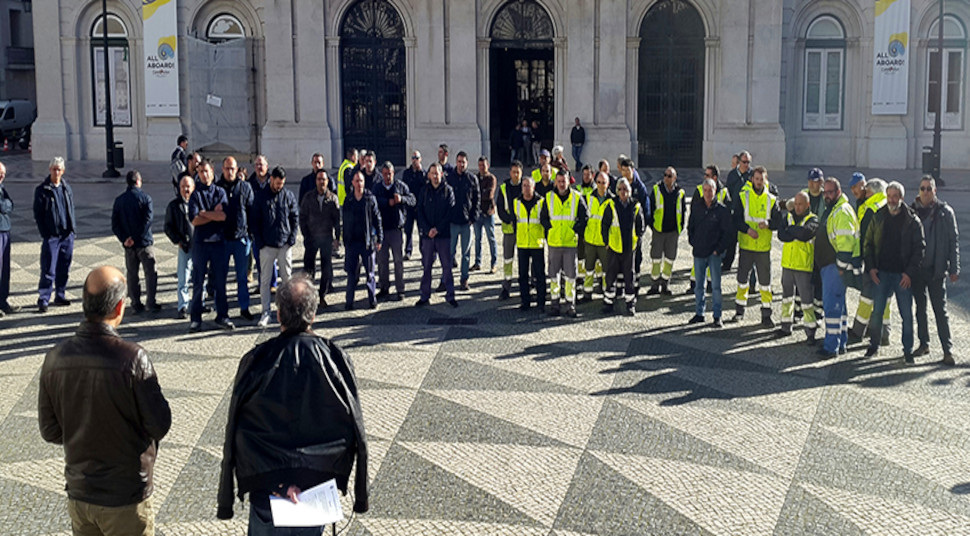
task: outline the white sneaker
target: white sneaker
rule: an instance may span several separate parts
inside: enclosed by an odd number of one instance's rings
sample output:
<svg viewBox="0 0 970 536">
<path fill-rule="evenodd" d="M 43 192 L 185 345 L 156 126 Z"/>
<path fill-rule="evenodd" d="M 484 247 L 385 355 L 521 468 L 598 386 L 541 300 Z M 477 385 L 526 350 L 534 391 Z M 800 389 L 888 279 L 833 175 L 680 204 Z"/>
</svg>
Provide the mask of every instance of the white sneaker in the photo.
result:
<svg viewBox="0 0 970 536">
<path fill-rule="evenodd" d="M 269 312 L 263 312 L 258 323 L 259 328 L 260 327 L 267 327 L 269 324 L 271 319 L 270 314 Z"/>
</svg>

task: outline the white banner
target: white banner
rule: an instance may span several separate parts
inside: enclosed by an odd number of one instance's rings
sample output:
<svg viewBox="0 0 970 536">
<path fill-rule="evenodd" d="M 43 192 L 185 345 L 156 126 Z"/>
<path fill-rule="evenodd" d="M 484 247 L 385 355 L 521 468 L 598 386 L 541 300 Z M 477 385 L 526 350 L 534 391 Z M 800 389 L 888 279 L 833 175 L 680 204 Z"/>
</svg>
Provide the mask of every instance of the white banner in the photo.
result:
<svg viewBox="0 0 970 536">
<path fill-rule="evenodd" d="M 908 96 L 908 71 L 910 60 L 910 0 L 875 0 L 874 62 L 872 97 L 872 115 L 903 115 L 907 114 Z"/>
<path fill-rule="evenodd" d="M 179 100 L 179 80 L 177 50 L 177 34 L 176 0 L 142 0 L 143 8 L 145 63 L 145 92 L 146 116 L 178 117 L 180 113 Z"/>
</svg>

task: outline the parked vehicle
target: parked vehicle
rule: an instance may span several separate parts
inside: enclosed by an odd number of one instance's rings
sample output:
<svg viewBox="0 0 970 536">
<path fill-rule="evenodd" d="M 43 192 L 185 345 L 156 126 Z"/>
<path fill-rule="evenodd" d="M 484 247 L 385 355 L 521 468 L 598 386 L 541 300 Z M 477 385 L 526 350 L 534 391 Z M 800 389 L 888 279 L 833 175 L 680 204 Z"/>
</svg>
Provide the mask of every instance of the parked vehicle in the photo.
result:
<svg viewBox="0 0 970 536">
<path fill-rule="evenodd" d="M 30 143 L 31 127 L 37 116 L 36 104 L 28 100 L 6 100 L 0 102 L 0 140 L 8 139 L 12 142 L 19 143 L 22 149 L 27 149 Z"/>
</svg>

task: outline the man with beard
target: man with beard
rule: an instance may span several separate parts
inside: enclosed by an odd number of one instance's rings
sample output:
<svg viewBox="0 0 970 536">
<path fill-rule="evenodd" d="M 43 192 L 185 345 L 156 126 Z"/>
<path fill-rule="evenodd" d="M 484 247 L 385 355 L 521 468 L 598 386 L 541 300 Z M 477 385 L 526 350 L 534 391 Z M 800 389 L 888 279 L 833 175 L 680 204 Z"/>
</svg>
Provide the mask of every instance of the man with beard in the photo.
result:
<svg viewBox="0 0 970 536">
<path fill-rule="evenodd" d="M 815 241 L 815 265 L 819 267 L 822 281 L 825 336 L 823 346 L 818 353 L 824 358 L 832 358 L 847 351 L 848 335 L 848 321 L 845 295 L 846 287 L 842 276 L 854 274 L 858 270 L 852 266 L 853 258 L 859 256 L 858 222 L 846 196 L 842 192 L 839 180 L 834 177 L 827 177 L 824 182 L 823 193 L 826 206 L 820 219 Z"/>
</svg>

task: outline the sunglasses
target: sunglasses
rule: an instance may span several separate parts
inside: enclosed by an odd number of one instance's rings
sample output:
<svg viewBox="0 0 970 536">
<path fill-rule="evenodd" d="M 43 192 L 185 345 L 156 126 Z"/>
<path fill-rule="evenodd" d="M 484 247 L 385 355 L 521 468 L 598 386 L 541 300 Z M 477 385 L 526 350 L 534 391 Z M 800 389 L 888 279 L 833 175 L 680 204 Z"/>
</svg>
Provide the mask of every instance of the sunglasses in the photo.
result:
<svg viewBox="0 0 970 536">
<path fill-rule="evenodd" d="M 669 173 L 664 173 L 664 177 L 673 177 L 673 175 Z"/>
<path fill-rule="evenodd" d="M 414 160 L 418 160 L 422 157 L 416 156 L 412 156 L 411 159 Z"/>
<path fill-rule="evenodd" d="M 741 160 L 740 162 L 744 164 L 749 164 L 750 162 L 750 160 Z"/>
<path fill-rule="evenodd" d="M 918 189 L 920 189 L 920 191 L 929 192 L 933 191 L 933 188 L 930 186 L 922 186 Z"/>
</svg>

